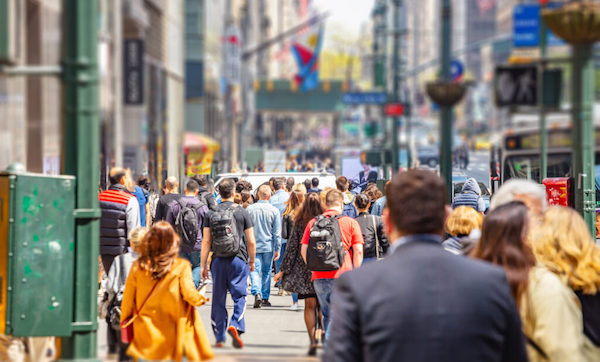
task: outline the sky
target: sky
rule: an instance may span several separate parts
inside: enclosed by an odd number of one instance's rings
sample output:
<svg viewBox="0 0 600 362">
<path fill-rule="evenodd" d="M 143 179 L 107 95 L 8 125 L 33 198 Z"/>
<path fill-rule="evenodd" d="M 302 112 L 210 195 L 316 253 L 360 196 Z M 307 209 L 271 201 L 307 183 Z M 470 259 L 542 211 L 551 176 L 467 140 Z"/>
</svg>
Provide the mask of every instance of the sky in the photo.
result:
<svg viewBox="0 0 600 362">
<path fill-rule="evenodd" d="M 336 32 L 341 31 L 350 38 L 355 38 L 358 36 L 361 24 L 369 20 L 373 5 L 375 0 L 314 0 L 314 3 L 320 11 L 330 10 L 331 14 L 327 19 L 325 31 L 326 35 L 325 46 L 327 46 L 328 40 L 327 34 L 331 34 L 331 30 L 335 29 Z"/>
</svg>

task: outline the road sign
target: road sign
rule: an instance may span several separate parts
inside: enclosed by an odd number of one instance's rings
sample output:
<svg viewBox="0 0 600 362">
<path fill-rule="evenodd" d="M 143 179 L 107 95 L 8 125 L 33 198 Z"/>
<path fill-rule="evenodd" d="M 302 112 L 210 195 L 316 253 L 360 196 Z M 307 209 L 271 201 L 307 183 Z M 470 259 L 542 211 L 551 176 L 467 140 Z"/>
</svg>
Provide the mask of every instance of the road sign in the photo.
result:
<svg viewBox="0 0 600 362">
<path fill-rule="evenodd" d="M 344 93 L 342 97 L 342 102 L 349 105 L 370 104 L 385 104 L 387 100 L 387 94 L 383 92 L 352 92 L 348 93 Z"/>
<path fill-rule="evenodd" d="M 534 4 L 525 4 L 521 5 L 515 5 L 513 12 L 513 47 L 535 47 L 539 46 L 540 9 L 540 5 Z M 549 29 L 547 32 L 547 46 L 560 46 L 565 45 L 564 41 L 555 36 Z M 550 3 L 546 6 L 549 8 L 556 8 L 562 5 L 558 3 Z"/>
<path fill-rule="evenodd" d="M 144 41 L 141 39 L 126 39 L 124 42 L 124 48 L 123 52 L 124 56 L 124 79 L 123 83 L 124 91 L 124 103 L 127 105 L 142 105 L 144 102 L 144 71 L 145 67 L 144 58 Z"/>
<path fill-rule="evenodd" d="M 464 73 L 464 67 L 463 63 L 456 59 L 453 59 L 450 64 L 451 70 L 451 77 L 452 81 L 459 81 L 461 80 Z"/>
<path fill-rule="evenodd" d="M 386 116 L 400 116 L 404 115 L 404 105 L 401 103 L 389 103 L 385 105 L 385 107 L 384 112 Z"/>
<path fill-rule="evenodd" d="M 537 70 L 536 66 L 501 66 L 496 68 L 495 75 L 495 96 L 497 106 L 533 106 L 537 105 Z"/>
<path fill-rule="evenodd" d="M 234 25 L 229 25 L 225 31 L 225 35 L 223 40 L 224 54 L 223 75 L 228 84 L 233 85 L 241 83 L 242 53 L 240 29 Z"/>
</svg>

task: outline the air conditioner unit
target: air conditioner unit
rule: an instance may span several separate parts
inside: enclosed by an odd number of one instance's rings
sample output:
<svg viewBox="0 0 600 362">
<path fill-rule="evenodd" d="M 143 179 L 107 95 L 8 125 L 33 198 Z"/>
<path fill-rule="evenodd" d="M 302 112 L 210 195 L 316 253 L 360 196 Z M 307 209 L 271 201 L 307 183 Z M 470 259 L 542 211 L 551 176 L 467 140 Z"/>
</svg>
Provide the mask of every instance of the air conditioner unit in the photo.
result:
<svg viewBox="0 0 600 362">
<path fill-rule="evenodd" d="M 11 65 L 19 62 L 24 57 L 23 41 L 24 7 L 26 2 L 19 0 L 0 0 L 0 64 L 6 64 Z"/>
</svg>

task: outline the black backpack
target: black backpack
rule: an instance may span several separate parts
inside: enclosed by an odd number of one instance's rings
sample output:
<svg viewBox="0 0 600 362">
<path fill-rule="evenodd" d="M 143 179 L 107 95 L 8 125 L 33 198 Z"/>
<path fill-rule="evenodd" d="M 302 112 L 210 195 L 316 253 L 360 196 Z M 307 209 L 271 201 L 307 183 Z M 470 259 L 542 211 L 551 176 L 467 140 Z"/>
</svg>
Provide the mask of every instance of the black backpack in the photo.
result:
<svg viewBox="0 0 600 362">
<path fill-rule="evenodd" d="M 220 207 L 210 214 L 209 225 L 210 225 L 212 249 L 216 257 L 230 257 L 235 256 L 239 253 L 241 246 L 241 242 L 234 213 L 236 208 L 240 206 L 234 204 L 225 208 Z"/>
<path fill-rule="evenodd" d="M 177 201 L 180 205 L 180 210 L 176 218 L 174 228 L 180 238 L 181 245 L 183 245 L 189 248 L 193 248 L 196 242 L 200 227 L 198 220 L 198 210 L 204 205 L 201 203 L 197 203 L 189 205 L 182 198 Z"/>
<path fill-rule="evenodd" d="M 314 220 L 316 220 L 310 231 L 310 234 L 306 256 L 307 268 L 312 271 L 336 271 L 342 267 L 344 260 L 345 252 L 339 222 L 340 215 L 329 217 L 321 215 Z"/>
</svg>

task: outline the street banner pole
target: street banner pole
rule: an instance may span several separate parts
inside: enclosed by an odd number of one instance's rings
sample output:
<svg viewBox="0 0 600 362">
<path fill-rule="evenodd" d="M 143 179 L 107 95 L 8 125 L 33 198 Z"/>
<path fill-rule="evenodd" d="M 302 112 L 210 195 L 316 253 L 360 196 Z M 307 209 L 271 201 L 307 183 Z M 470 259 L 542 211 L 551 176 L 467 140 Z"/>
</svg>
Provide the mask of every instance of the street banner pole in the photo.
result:
<svg viewBox="0 0 600 362">
<path fill-rule="evenodd" d="M 446 185 L 447 189 L 447 203 L 451 203 L 452 181 L 452 125 L 453 121 L 452 106 L 441 106 L 440 113 L 440 174 Z M 441 34 L 441 81 L 448 82 L 450 78 L 451 37 L 452 33 L 451 19 L 452 13 L 451 4 L 451 0 L 444 0 L 441 9 L 442 25 L 440 28 Z"/>
</svg>

